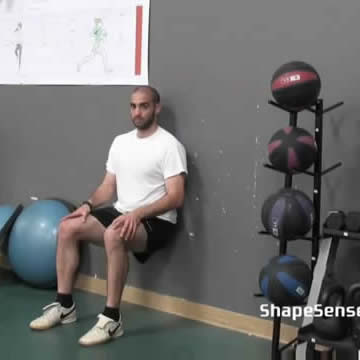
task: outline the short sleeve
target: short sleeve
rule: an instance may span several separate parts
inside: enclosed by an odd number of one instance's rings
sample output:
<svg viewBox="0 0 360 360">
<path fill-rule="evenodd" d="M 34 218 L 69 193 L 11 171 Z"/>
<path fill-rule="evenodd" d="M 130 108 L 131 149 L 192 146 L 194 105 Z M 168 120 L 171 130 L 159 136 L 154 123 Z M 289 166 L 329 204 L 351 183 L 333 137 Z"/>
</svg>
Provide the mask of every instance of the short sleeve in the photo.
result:
<svg viewBox="0 0 360 360">
<path fill-rule="evenodd" d="M 188 172 L 187 166 L 186 151 L 183 145 L 180 142 L 176 141 L 170 143 L 165 154 L 163 165 L 163 173 L 165 179 L 183 173 L 187 174 Z"/>
<path fill-rule="evenodd" d="M 106 171 L 110 173 L 115 174 L 114 163 L 114 152 L 115 138 L 111 145 L 108 153 L 108 157 L 106 163 Z"/>
</svg>

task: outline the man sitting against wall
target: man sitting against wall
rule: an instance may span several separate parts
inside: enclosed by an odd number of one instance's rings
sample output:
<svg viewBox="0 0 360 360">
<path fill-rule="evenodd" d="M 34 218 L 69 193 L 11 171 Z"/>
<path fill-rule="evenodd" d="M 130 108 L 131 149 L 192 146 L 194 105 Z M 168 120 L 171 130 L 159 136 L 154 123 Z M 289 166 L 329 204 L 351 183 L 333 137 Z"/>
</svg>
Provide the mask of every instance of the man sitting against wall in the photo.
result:
<svg viewBox="0 0 360 360">
<path fill-rule="evenodd" d="M 174 136 L 158 125 L 158 116 L 161 110 L 160 97 L 157 90 L 149 86 L 142 86 L 134 89 L 131 95 L 130 114 L 135 130 L 117 136 L 111 144 L 106 164 L 106 173 L 102 182 L 88 200 L 72 213 L 62 219 L 59 228 L 56 260 L 57 276 L 57 296 L 54 302 L 44 307 L 43 314 L 30 323 L 30 328 L 34 330 L 45 330 L 60 324 L 68 324 L 77 321 L 76 306 L 72 296 L 73 287 L 79 263 L 79 246 L 82 241 L 100 242 L 104 244 L 107 261 L 107 296 L 105 309 L 98 317 L 96 324 L 79 340 L 80 344 L 88 346 L 106 342 L 124 334 L 120 311 L 120 303 L 129 268 L 129 252 L 132 252 L 139 262 L 145 263 L 154 252 L 164 247 L 175 233 L 177 220 L 177 209 L 183 205 L 184 198 L 185 178 L 187 174 L 186 152 L 184 147 Z M 116 193 L 117 199 L 113 206 L 106 206 Z"/>
</svg>

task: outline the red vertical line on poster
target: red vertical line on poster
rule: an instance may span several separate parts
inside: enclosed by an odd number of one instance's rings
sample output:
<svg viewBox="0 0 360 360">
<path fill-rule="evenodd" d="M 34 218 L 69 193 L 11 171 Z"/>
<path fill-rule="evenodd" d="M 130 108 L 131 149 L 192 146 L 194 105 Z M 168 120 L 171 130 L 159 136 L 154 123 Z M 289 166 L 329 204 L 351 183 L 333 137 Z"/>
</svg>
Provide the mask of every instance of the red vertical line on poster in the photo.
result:
<svg viewBox="0 0 360 360">
<path fill-rule="evenodd" d="M 142 47 L 142 35 L 143 15 L 143 7 L 141 6 L 137 6 L 136 9 L 136 36 L 135 57 L 135 75 L 140 75 L 141 73 L 141 67 Z"/>
</svg>

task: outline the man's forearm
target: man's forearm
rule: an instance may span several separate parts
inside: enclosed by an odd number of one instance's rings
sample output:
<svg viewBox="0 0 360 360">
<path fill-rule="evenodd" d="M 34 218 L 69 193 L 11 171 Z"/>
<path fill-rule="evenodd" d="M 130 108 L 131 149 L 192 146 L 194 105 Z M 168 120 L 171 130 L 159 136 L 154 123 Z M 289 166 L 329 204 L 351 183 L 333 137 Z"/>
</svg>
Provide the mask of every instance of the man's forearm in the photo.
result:
<svg viewBox="0 0 360 360">
<path fill-rule="evenodd" d="M 168 211 L 176 208 L 180 206 L 181 204 L 177 200 L 172 197 L 168 195 L 165 195 L 165 196 L 151 204 L 137 209 L 135 211 L 139 217 L 143 219 L 146 218 L 153 217 L 164 213 Z"/>
<path fill-rule="evenodd" d="M 90 197 L 89 200 L 94 208 L 98 207 L 105 204 L 109 202 L 113 199 L 114 193 L 113 189 L 110 185 L 106 184 L 101 184 Z"/>
</svg>

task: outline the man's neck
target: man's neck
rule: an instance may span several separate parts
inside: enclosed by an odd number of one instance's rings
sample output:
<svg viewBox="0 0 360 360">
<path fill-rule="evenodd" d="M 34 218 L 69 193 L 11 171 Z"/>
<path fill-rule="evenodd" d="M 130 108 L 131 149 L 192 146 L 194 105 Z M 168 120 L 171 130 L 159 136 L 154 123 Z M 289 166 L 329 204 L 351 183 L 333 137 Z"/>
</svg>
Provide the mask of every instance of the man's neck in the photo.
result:
<svg viewBox="0 0 360 360">
<path fill-rule="evenodd" d="M 150 136 L 155 133 L 158 128 L 158 124 L 156 123 L 155 123 L 149 128 L 144 130 L 138 129 L 137 130 L 137 137 L 140 138 L 145 138 Z"/>
</svg>

